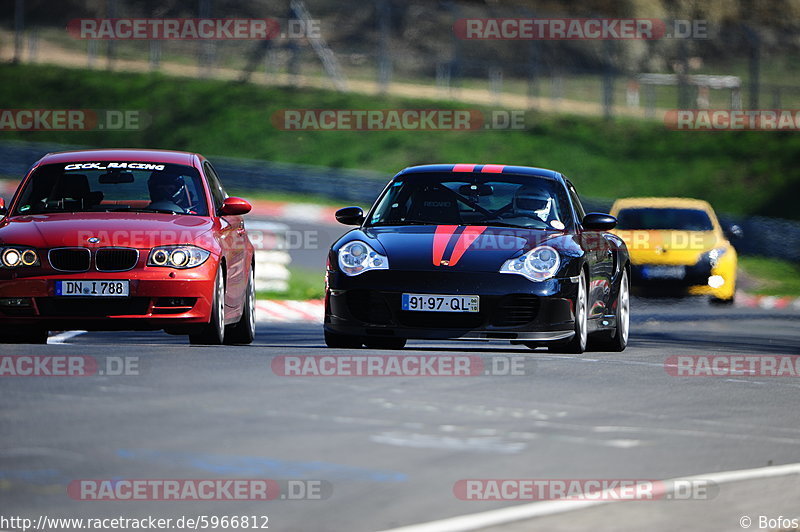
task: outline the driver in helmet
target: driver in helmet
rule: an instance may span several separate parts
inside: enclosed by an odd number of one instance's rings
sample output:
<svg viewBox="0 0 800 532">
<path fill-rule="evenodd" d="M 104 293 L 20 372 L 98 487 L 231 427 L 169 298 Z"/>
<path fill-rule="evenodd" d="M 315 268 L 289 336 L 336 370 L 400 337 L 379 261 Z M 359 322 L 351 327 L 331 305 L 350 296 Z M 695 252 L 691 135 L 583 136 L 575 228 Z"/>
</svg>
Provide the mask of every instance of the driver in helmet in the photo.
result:
<svg viewBox="0 0 800 532">
<path fill-rule="evenodd" d="M 513 201 L 513 211 L 516 216 L 521 216 L 540 219 L 542 222 L 549 223 L 551 219 L 551 214 L 554 215 L 553 208 L 553 198 L 547 193 L 537 187 L 527 186 L 522 186 L 516 192 Z"/>
<path fill-rule="evenodd" d="M 179 207 L 180 212 L 187 212 L 190 206 L 189 201 L 189 197 L 184 179 L 179 173 L 157 172 L 153 172 L 147 182 L 151 200 L 149 207 L 154 209 L 179 210 L 174 207 Z"/>
</svg>

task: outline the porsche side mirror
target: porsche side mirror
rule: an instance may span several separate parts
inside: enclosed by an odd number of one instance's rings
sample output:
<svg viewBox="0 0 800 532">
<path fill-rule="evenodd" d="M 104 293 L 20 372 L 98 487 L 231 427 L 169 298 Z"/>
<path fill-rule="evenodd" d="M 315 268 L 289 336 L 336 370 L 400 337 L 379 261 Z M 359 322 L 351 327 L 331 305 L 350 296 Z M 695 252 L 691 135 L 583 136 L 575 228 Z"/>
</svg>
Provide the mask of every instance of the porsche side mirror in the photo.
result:
<svg viewBox="0 0 800 532">
<path fill-rule="evenodd" d="M 590 231 L 605 231 L 613 229 L 616 225 L 617 221 L 615 217 L 608 214 L 598 213 L 588 213 L 584 218 L 582 222 L 583 228 Z"/>
<path fill-rule="evenodd" d="M 347 225 L 361 225 L 364 220 L 364 214 L 361 207 L 352 206 L 336 210 L 335 217 L 338 222 Z"/>
<path fill-rule="evenodd" d="M 227 197 L 218 211 L 220 215 L 231 215 L 231 216 L 248 214 L 251 211 L 252 207 L 250 203 L 243 199 L 235 197 Z"/>
<path fill-rule="evenodd" d="M 5 215 L 7 212 L 7 208 L 6 210 L 4 198 L 0 197 L 0 217 Z"/>
</svg>

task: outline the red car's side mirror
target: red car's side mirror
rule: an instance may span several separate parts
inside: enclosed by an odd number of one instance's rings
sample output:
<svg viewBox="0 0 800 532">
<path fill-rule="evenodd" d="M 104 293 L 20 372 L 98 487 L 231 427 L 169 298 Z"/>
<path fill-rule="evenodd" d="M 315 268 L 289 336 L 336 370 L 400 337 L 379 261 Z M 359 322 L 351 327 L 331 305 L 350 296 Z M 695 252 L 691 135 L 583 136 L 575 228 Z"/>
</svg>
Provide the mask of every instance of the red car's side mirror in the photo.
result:
<svg viewBox="0 0 800 532">
<path fill-rule="evenodd" d="M 5 204 L 4 198 L 0 197 L 0 216 L 4 216 L 7 212 L 7 210 Z"/>
<path fill-rule="evenodd" d="M 227 197 L 218 211 L 220 215 L 241 215 L 249 213 L 251 211 L 252 207 L 250 203 L 243 199 L 235 197 Z"/>
</svg>

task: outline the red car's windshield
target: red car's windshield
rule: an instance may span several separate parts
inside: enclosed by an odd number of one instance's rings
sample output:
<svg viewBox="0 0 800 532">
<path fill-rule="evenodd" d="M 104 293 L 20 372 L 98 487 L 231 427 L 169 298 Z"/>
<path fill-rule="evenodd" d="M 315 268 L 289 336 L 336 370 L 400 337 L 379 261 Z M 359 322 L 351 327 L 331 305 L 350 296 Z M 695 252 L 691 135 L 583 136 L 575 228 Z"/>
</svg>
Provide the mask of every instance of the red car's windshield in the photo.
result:
<svg viewBox="0 0 800 532">
<path fill-rule="evenodd" d="M 113 161 L 42 165 L 36 169 L 25 185 L 13 214 L 20 215 L 60 212 L 103 212 L 146 211 L 207 216 L 208 211 L 205 193 L 199 171 L 189 166 L 160 163 Z"/>
</svg>

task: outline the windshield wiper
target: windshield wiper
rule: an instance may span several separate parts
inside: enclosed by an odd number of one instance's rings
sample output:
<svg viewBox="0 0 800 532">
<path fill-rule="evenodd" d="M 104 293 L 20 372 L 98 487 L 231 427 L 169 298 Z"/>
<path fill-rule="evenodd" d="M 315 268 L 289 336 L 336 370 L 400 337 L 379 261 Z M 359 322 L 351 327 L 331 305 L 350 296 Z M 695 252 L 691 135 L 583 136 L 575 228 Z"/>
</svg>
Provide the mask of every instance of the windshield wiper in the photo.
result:
<svg viewBox="0 0 800 532">
<path fill-rule="evenodd" d="M 123 207 L 119 207 L 104 209 L 105 212 L 150 212 L 168 214 L 176 215 L 179 214 L 186 214 L 166 209 L 144 208 L 136 208 L 128 206 Z"/>
<path fill-rule="evenodd" d="M 491 221 L 484 221 L 486 222 L 466 223 L 460 225 L 469 226 L 493 226 L 504 227 L 517 228 L 529 230 L 538 230 L 547 229 L 541 227 L 527 226 L 503 222 Z"/>
<path fill-rule="evenodd" d="M 396 221 L 385 221 L 372 223 L 367 227 L 384 226 L 391 226 L 414 225 L 441 225 L 433 221 L 410 220 L 398 220 Z"/>
</svg>

